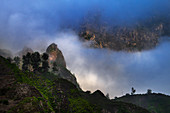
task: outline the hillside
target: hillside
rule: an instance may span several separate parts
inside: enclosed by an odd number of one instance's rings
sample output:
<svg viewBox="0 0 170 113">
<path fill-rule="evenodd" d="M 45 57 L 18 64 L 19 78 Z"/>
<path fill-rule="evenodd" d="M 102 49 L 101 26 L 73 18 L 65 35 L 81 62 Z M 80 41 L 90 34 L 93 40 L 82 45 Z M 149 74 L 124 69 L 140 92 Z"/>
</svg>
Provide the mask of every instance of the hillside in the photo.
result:
<svg viewBox="0 0 170 113">
<path fill-rule="evenodd" d="M 150 94 L 145 94 L 139 95 L 141 94 L 134 95 L 130 95 L 121 97 L 114 100 L 112 101 L 118 101 L 130 103 L 134 104 L 149 110 L 150 112 L 155 113 L 170 113 L 170 96 L 165 95 L 161 94 L 152 93 Z"/>
<path fill-rule="evenodd" d="M 105 113 L 149 113 L 148 111 L 135 105 L 122 102 L 112 102 L 103 95 L 101 91 L 97 91 L 92 94 L 87 93 L 80 90 L 73 84 L 65 79 L 63 79 L 51 73 L 47 73 L 42 76 L 43 75 L 38 75 L 31 72 L 26 71 L 26 72 L 20 70 L 15 64 L 11 64 L 9 61 L 2 57 L 0 57 L 0 108 L 0 112 L 5 113 L 8 111 L 10 113 L 33 113 L 37 112 L 46 113 L 53 113 L 55 112 L 64 113 L 68 112 L 73 113 L 73 112 L 80 113 L 95 113 L 93 112 L 100 113 L 98 112 Z"/>
</svg>

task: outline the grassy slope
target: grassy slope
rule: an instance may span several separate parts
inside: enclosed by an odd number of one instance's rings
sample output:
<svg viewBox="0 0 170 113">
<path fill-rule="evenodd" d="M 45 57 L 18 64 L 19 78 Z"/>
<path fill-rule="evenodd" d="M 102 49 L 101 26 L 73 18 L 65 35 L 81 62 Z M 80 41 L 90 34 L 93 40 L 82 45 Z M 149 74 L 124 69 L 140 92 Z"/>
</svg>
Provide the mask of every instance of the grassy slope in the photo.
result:
<svg viewBox="0 0 170 113">
<path fill-rule="evenodd" d="M 122 113 L 148 113 L 148 111 L 137 106 L 132 104 L 128 104 L 123 102 L 112 102 L 103 96 L 100 96 L 100 92 L 98 95 L 97 93 L 91 94 L 86 93 L 77 89 L 75 85 L 68 81 L 64 79 L 59 78 L 56 76 L 49 73 L 47 75 L 53 76 L 53 79 L 49 79 L 49 76 L 34 75 L 36 74 L 29 72 L 23 72 L 16 67 L 15 64 L 12 64 L 2 57 L 0 57 L 0 71 L 1 83 L 3 83 L 3 87 L 0 87 L 1 92 L 4 92 L 0 96 L 4 98 L 6 100 L 9 101 L 8 105 L 4 106 L 3 105 L 4 102 L 0 103 L 0 107 L 4 107 L 9 112 L 15 113 L 18 112 L 23 113 L 28 112 L 26 113 L 33 112 L 43 112 L 41 113 L 48 112 L 46 113 L 53 112 L 58 112 L 65 113 L 69 112 L 84 113 L 92 113 L 107 112 L 109 111 L 113 113 L 115 112 Z M 10 81 L 12 77 L 13 78 L 14 78 L 13 82 L 10 83 L 10 85 L 4 80 Z M 16 98 L 15 95 L 19 95 Z"/>
<path fill-rule="evenodd" d="M 158 94 L 152 93 L 154 94 L 150 94 L 136 95 L 124 96 L 120 98 L 116 99 L 116 101 L 120 101 L 130 103 L 132 103 L 147 109 L 151 112 L 156 113 L 170 113 L 170 96 L 167 96 L 162 94 Z"/>
</svg>

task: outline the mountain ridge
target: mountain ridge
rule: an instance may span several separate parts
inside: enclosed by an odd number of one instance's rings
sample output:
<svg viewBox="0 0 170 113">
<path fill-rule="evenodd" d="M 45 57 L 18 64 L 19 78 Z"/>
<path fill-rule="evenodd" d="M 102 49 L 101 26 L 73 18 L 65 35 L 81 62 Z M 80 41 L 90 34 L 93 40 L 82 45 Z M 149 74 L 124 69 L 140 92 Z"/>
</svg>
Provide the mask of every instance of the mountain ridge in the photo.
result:
<svg viewBox="0 0 170 113">
<path fill-rule="evenodd" d="M 140 94 L 130 95 L 126 95 L 112 100 L 115 101 L 119 101 L 129 103 L 131 103 L 144 108 L 149 110 L 152 113 L 170 113 L 170 107 L 169 109 L 170 103 L 170 96 L 168 95 L 163 94 L 159 93 L 151 93 L 147 94 Z"/>
</svg>

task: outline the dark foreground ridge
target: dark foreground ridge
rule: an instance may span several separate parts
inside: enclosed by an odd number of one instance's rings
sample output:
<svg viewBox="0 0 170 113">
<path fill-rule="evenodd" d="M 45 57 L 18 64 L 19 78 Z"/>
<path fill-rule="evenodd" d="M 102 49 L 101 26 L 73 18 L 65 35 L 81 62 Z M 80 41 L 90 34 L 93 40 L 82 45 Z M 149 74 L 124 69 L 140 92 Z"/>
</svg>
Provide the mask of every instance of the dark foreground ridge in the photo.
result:
<svg viewBox="0 0 170 113">
<path fill-rule="evenodd" d="M 170 113 L 170 96 L 168 96 L 163 94 L 157 93 L 159 94 L 153 93 L 149 93 L 151 94 L 140 94 L 132 95 L 128 95 L 118 98 L 112 101 L 119 101 L 124 102 L 131 103 L 144 108 L 149 110 L 152 113 Z"/>
<path fill-rule="evenodd" d="M 37 112 L 46 113 L 149 113 L 149 111 L 135 105 L 122 102 L 113 101 L 113 102 L 104 96 L 101 91 L 97 91 L 92 94 L 89 92 L 84 92 L 80 89 L 79 89 L 72 83 L 67 80 L 50 73 L 42 75 L 40 74 L 36 74 L 32 72 L 24 71 L 20 70 L 15 64 L 11 63 L 6 59 L 0 56 L 0 112 L 3 113 L 39 113 Z"/>
</svg>

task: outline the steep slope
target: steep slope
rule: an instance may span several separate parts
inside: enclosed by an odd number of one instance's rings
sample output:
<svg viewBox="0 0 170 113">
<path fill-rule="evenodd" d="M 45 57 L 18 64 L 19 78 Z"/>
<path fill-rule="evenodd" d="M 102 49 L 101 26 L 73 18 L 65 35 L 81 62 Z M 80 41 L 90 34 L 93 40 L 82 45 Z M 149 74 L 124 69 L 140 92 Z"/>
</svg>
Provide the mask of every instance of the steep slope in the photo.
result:
<svg viewBox="0 0 170 113">
<path fill-rule="evenodd" d="M 35 88 L 35 86 L 22 82 L 20 82 L 18 81 L 16 76 L 20 76 L 21 77 L 23 73 L 14 65 L 16 64 L 11 64 L 4 58 L 0 56 L 0 112 L 2 113 L 6 113 L 7 111 L 12 113 L 21 112 L 29 113 L 32 112 L 41 112 L 45 111 L 50 112 L 51 110 L 47 104 L 45 100 L 42 96 L 40 92 Z"/>
<path fill-rule="evenodd" d="M 154 94 L 148 94 L 138 95 L 134 95 L 124 96 L 117 99 L 116 100 L 116 101 L 120 101 L 134 104 L 147 109 L 151 112 L 154 113 L 170 113 L 170 96 L 167 96 L 162 94 L 158 94 L 152 93 Z"/>
<path fill-rule="evenodd" d="M 111 100 L 105 97 L 103 93 L 99 90 L 98 90 L 93 93 L 89 95 L 90 94 L 85 93 L 83 94 L 86 99 L 90 101 L 88 102 L 90 102 L 96 105 L 101 107 L 102 109 L 102 113 L 148 113 L 150 112 L 144 109 L 142 109 L 135 105 L 126 103 L 124 102 L 111 101 Z"/>
<path fill-rule="evenodd" d="M 56 112 L 63 113 L 69 112 L 74 113 L 72 112 L 81 113 L 136 113 L 149 113 L 148 111 L 135 105 L 125 103 L 121 102 L 112 102 L 103 95 L 102 92 L 96 91 L 95 93 L 91 94 L 86 93 L 77 89 L 75 85 L 68 81 L 64 79 L 58 78 L 57 76 L 50 73 L 49 74 L 45 76 L 37 75 L 33 73 L 29 72 L 24 72 L 18 69 L 15 65 L 8 62 L 9 61 L 2 57 L 0 57 L 0 81 L 1 85 L 0 90 L 1 91 L 0 96 L 0 112 L 5 113 L 5 112 L 16 113 L 18 112 L 23 113 L 32 113 L 41 112 L 52 113 Z M 50 79 L 49 77 L 50 74 Z"/>
<path fill-rule="evenodd" d="M 78 84 L 75 76 L 66 68 L 66 64 L 65 59 L 62 53 L 58 47 L 57 48 L 57 44 L 53 43 L 51 44 L 47 47 L 46 52 L 49 56 L 49 60 L 50 70 L 52 70 L 51 73 L 56 74 L 54 75 L 59 75 L 57 76 L 67 80 L 71 82 L 75 85 L 76 85 L 77 88 L 80 89 L 79 84 Z M 53 68 L 54 66 L 54 62 L 55 64 L 55 71 L 53 71 L 52 67 Z"/>
</svg>

